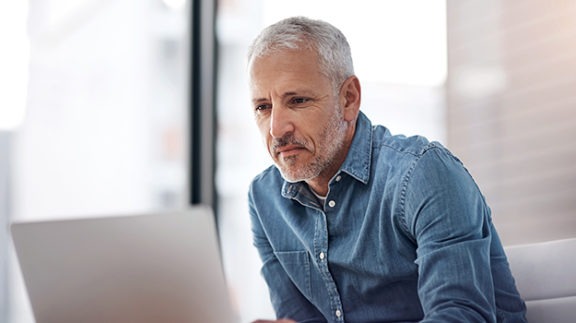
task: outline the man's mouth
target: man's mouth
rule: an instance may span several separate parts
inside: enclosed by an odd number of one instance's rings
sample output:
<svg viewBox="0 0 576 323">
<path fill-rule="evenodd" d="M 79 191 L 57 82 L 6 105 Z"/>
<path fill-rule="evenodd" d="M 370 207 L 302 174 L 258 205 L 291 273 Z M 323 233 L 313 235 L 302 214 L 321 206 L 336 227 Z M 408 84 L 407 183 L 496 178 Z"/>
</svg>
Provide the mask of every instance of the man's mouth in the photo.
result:
<svg viewBox="0 0 576 323">
<path fill-rule="evenodd" d="M 306 148 L 300 145 L 286 145 L 284 146 L 278 147 L 274 150 L 276 155 L 283 157 L 287 157 L 295 154 L 305 149 Z"/>
</svg>

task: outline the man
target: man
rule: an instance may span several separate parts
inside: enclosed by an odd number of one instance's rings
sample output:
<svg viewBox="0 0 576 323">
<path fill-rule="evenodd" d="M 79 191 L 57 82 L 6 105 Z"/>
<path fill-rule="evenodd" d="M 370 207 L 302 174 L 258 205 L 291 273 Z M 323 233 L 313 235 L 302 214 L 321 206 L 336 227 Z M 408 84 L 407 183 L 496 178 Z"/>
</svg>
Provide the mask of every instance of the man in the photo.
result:
<svg viewBox="0 0 576 323">
<path fill-rule="evenodd" d="M 280 322 L 452 322 L 524 322 L 525 306 L 518 293 L 499 239 L 491 221 L 490 211 L 476 184 L 457 158 L 440 145 L 419 137 L 392 136 L 386 128 L 372 125 L 360 110 L 361 92 L 359 80 L 354 74 L 349 46 L 341 31 L 324 22 L 297 17 L 286 19 L 268 27 L 256 38 L 249 52 L 250 84 L 255 118 L 269 153 L 275 164 L 257 176 L 250 187 L 249 202 L 255 245 L 263 262 L 262 273 L 268 285 L 272 303 Z"/>
</svg>

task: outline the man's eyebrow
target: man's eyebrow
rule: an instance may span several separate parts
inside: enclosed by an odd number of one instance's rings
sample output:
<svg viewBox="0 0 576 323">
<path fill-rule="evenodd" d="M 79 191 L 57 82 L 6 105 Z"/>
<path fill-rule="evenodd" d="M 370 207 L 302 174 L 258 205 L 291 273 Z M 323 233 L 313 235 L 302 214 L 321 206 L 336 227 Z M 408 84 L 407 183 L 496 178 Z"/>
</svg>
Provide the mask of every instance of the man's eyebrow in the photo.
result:
<svg viewBox="0 0 576 323">
<path fill-rule="evenodd" d="M 304 95 L 309 96 L 313 94 L 308 91 L 304 90 L 298 90 L 294 91 L 289 91 L 282 94 L 281 96 L 283 99 L 289 97 L 297 95 Z M 252 99 L 252 102 L 255 104 L 269 101 L 269 99 L 264 97 L 260 98 L 256 98 Z"/>
<path fill-rule="evenodd" d="M 266 98 L 254 98 L 256 99 L 252 99 L 252 102 L 255 104 L 265 102 L 269 100 Z"/>
<path fill-rule="evenodd" d="M 298 90 L 294 91 L 290 91 L 286 92 L 282 95 L 283 100 L 284 99 L 294 96 L 298 96 L 313 97 L 315 96 L 313 92 L 308 90 Z"/>
</svg>

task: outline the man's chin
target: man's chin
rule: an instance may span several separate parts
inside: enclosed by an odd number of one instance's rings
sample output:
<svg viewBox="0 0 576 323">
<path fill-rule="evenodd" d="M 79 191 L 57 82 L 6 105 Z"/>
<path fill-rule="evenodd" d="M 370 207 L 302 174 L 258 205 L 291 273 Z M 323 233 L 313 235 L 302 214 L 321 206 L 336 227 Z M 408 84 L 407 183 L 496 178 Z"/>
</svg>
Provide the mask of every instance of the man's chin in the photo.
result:
<svg viewBox="0 0 576 323">
<path fill-rule="evenodd" d="M 277 167 L 280 172 L 283 179 L 288 182 L 293 183 L 299 182 L 303 180 L 304 179 L 302 179 L 291 172 L 288 172 L 281 167 L 277 166 Z"/>
<path fill-rule="evenodd" d="M 278 170 L 280 171 L 281 175 L 285 181 L 292 183 L 295 183 L 305 181 L 313 178 L 317 176 L 316 175 L 308 174 L 304 174 L 288 170 L 282 168 L 277 165 Z"/>
<path fill-rule="evenodd" d="M 292 178 L 285 177 L 287 176 L 282 176 L 285 181 L 291 183 L 297 183 L 302 181 L 304 180 Z"/>
</svg>

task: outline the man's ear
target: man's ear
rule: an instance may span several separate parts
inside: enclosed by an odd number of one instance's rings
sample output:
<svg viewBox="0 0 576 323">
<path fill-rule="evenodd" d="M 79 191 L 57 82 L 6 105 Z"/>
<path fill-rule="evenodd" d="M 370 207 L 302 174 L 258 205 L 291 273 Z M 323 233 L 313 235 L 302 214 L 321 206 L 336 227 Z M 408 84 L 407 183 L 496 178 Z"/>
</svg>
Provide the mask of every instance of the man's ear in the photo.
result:
<svg viewBox="0 0 576 323">
<path fill-rule="evenodd" d="M 359 80 L 356 76 L 353 75 L 346 79 L 343 84 L 340 91 L 340 100 L 343 107 L 344 116 L 345 120 L 350 121 L 355 121 L 360 107 L 361 99 L 361 88 Z"/>
</svg>

